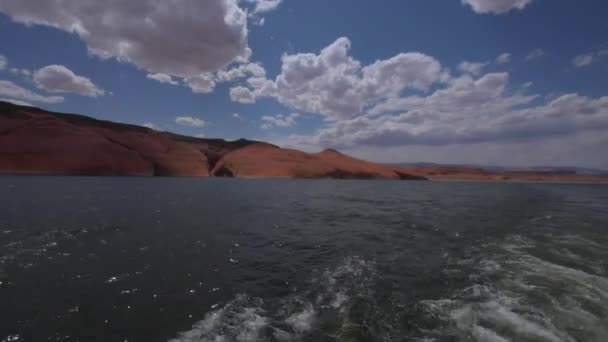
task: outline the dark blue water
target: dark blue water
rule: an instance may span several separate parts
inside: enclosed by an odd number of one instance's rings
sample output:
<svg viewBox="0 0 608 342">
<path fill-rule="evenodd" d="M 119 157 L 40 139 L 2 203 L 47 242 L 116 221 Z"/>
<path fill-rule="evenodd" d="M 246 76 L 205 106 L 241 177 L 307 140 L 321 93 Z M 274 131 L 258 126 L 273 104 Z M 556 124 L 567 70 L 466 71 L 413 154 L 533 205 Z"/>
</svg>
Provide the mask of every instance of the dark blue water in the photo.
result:
<svg viewBox="0 0 608 342">
<path fill-rule="evenodd" d="M 608 341 L 608 186 L 574 185 L 507 183 L 292 180 L 246 180 L 230 179 L 2 177 L 0 183 L 0 341 L 460 341 Z"/>
</svg>

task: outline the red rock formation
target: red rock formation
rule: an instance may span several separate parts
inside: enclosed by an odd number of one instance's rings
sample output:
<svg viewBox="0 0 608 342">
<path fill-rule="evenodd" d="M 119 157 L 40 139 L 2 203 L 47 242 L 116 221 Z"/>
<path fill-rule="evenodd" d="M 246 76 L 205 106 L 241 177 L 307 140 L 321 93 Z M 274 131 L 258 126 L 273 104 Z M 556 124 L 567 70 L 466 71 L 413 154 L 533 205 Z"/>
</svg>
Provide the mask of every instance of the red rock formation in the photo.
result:
<svg viewBox="0 0 608 342">
<path fill-rule="evenodd" d="M 328 150 L 315 155 L 259 142 L 242 140 L 231 142 L 218 139 L 200 139 L 163 132 L 158 132 L 147 128 L 98 120 L 86 116 L 48 112 L 40 109 L 20 106 L 0 102 L 0 172 L 18 174 L 97 175 L 200 176 L 320 178 L 405 179 L 417 178 L 402 172 L 397 172 L 391 167 L 352 158 L 336 151 Z"/>
<path fill-rule="evenodd" d="M 608 182 L 608 176 L 602 175 L 583 175 L 545 172 L 502 172 L 486 170 L 481 168 L 446 166 L 436 165 L 438 166 L 426 166 L 422 167 L 414 166 L 403 166 L 395 167 L 396 171 L 427 178 L 431 180 L 460 180 L 483 181 L 519 181 L 542 182 Z"/>
<path fill-rule="evenodd" d="M 390 167 L 353 158 L 332 150 L 328 150 L 317 154 L 310 154 L 295 150 L 283 149 L 276 146 L 264 143 L 256 143 L 227 154 L 218 162 L 212 172 L 214 176 L 258 177 L 309 178 L 369 179 L 425 179 L 423 178 L 400 174 Z"/>
<path fill-rule="evenodd" d="M 537 172 L 494 172 L 479 168 L 444 166 L 394 166 L 377 164 L 350 157 L 334 150 L 328 150 L 314 154 L 282 148 L 266 143 L 243 140 L 230 142 L 219 139 L 201 139 L 152 130 L 144 127 L 103 121 L 80 115 L 54 113 L 35 108 L 19 106 L 0 101 L 0 173 L 21 174 L 162 176 L 215 176 L 248 177 L 330 178 L 383 179 L 411 179 L 517 181 L 544 181 L 589 182 L 608 181 L 608 176 L 583 176 L 572 174 Z"/>
</svg>

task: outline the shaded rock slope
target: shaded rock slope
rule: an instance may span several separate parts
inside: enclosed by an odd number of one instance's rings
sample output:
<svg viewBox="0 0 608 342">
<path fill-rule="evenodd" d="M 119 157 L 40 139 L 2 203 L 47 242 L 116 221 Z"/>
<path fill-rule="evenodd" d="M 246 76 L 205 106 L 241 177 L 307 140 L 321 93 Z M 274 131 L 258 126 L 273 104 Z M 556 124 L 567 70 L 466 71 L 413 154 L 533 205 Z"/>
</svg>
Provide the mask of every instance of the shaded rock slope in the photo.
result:
<svg viewBox="0 0 608 342">
<path fill-rule="evenodd" d="M 332 150 L 311 154 L 295 150 L 285 149 L 266 143 L 246 140 L 228 141 L 217 139 L 203 139 L 162 132 L 139 126 L 104 121 L 81 115 L 49 112 L 41 109 L 14 105 L 6 102 L 0 102 L 0 173 L 28 175 L 163 176 L 271 177 L 306 178 L 385 179 L 426 179 L 402 172 L 393 167 L 356 159 Z"/>
</svg>

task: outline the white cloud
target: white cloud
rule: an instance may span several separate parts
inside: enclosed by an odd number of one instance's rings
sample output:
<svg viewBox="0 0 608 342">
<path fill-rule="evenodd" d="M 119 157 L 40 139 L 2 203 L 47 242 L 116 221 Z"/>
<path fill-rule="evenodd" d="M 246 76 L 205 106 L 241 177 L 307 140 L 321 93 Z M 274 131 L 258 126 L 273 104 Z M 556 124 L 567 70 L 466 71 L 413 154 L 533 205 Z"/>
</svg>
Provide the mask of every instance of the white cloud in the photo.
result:
<svg viewBox="0 0 608 342">
<path fill-rule="evenodd" d="M 534 0 L 461 0 L 463 4 L 469 5 L 476 13 L 483 14 L 493 13 L 496 14 L 501 14 L 509 12 L 513 10 L 522 10 Z"/>
<path fill-rule="evenodd" d="M 281 115 L 281 114 L 273 116 L 262 116 L 261 120 L 264 122 L 261 126 L 262 129 L 270 129 L 274 127 L 290 127 L 296 125 L 296 120 L 300 115 L 297 113 L 293 113 L 286 115 Z"/>
<path fill-rule="evenodd" d="M 608 56 L 608 50 L 599 50 L 599 51 L 583 54 L 576 56 L 573 60 L 573 65 L 578 68 L 588 66 L 596 62 L 597 62 L 606 56 Z"/>
<path fill-rule="evenodd" d="M 230 97 L 233 102 L 243 103 L 244 104 L 248 104 L 255 103 L 256 99 L 254 94 L 252 91 L 245 87 L 241 86 L 237 86 L 230 89 Z"/>
<path fill-rule="evenodd" d="M 0 11 L 6 13 L 19 23 L 50 26 L 78 35 L 87 45 L 90 53 L 105 58 L 115 58 L 120 61 L 133 64 L 153 74 L 160 73 L 180 77 L 187 77 L 207 72 L 213 72 L 238 59 L 246 59 L 249 52 L 247 41 L 248 34 L 246 13 L 238 5 L 238 0 L 177 0 L 170 2 L 161 2 L 157 0 L 103 1 L 93 0 L 48 0 L 41 2 L 37 0 L 1 0 Z"/>
<path fill-rule="evenodd" d="M 510 62 L 511 60 L 511 54 L 509 53 L 501 53 L 496 59 L 496 63 L 499 64 L 506 64 Z"/>
<path fill-rule="evenodd" d="M 190 88 L 195 93 L 204 94 L 213 92 L 218 83 L 232 82 L 247 77 L 265 77 L 266 72 L 262 65 L 258 63 L 245 63 L 243 64 L 239 64 L 229 69 L 223 69 L 213 73 L 203 73 L 198 75 L 187 77 L 183 79 L 184 84 Z M 158 78 L 166 79 L 166 75 L 162 74 Z M 178 84 L 172 79 L 175 83 L 171 84 Z M 151 78 L 149 74 L 148 78 Z"/>
<path fill-rule="evenodd" d="M 548 101 L 538 101 L 542 96 L 527 93 L 526 87 L 512 88 L 509 84 L 509 75 L 505 73 L 490 73 L 476 79 L 468 75 L 450 79 L 447 86 L 425 96 L 415 95 L 389 99 L 373 107 L 365 114 L 354 118 L 328 123 L 312 136 L 293 136 L 293 142 L 323 147 L 357 148 L 363 146 L 391 147 L 400 146 L 435 146 L 457 144 L 477 144 L 489 142 L 511 142 L 540 140 L 560 136 L 568 136 L 585 131 L 606 131 L 608 127 L 608 97 L 591 98 L 573 93 L 563 95 Z"/>
<path fill-rule="evenodd" d="M 252 22 L 254 25 L 259 26 L 264 26 L 265 24 L 265 18 L 255 18 Z"/>
<path fill-rule="evenodd" d="M 186 116 L 180 116 L 175 119 L 176 123 L 184 126 L 195 127 L 201 127 L 205 126 L 206 122 L 204 120 L 197 118 Z"/>
<path fill-rule="evenodd" d="M 265 69 L 258 63 L 249 63 L 245 64 L 242 64 L 229 70 L 221 70 L 217 72 L 216 76 L 218 81 L 223 82 L 230 82 L 242 78 L 249 76 L 256 77 L 265 77 L 266 73 Z"/>
<path fill-rule="evenodd" d="M 0 101 L 8 102 L 13 104 L 23 106 L 34 107 L 36 107 L 28 102 L 19 100 L 18 100 L 6 98 L 0 98 Z"/>
<path fill-rule="evenodd" d="M 96 97 L 104 95 L 104 90 L 100 89 L 89 79 L 85 77 L 76 75 L 76 74 L 66 67 L 61 65 L 49 65 L 34 72 L 33 79 L 39 89 L 43 89 L 49 92 L 58 93 L 73 93 L 85 96 Z"/>
<path fill-rule="evenodd" d="M 8 61 L 6 57 L 4 55 L 0 55 L 0 71 L 5 70 L 8 65 Z"/>
<path fill-rule="evenodd" d="M 45 25 L 76 34 L 85 42 L 91 54 L 104 58 L 114 58 L 122 62 L 133 64 L 147 72 L 147 78 L 173 85 L 185 84 L 198 94 L 212 93 L 217 82 L 231 82 L 244 77 L 265 77 L 265 71 L 261 65 L 248 62 L 252 52 L 248 45 L 247 11 L 240 7 L 244 3 L 237 0 L 176 0 L 170 3 L 164 3 L 153 0 L 112 1 L 103 3 L 95 0 L 48 0 L 42 6 L 38 0 L 2 0 L 0 4 L 0 12 L 6 13 L 16 21 L 29 25 Z M 258 14 L 276 9 L 281 4 L 280 0 L 250 0 L 256 14 L 251 20 L 261 20 Z"/>
<path fill-rule="evenodd" d="M 21 87 L 10 81 L 4 80 L 0 80 L 0 95 L 19 100 L 54 104 L 63 102 L 64 98 L 60 96 L 45 96 L 38 94 L 26 89 Z"/>
<path fill-rule="evenodd" d="M 475 76 L 480 75 L 484 67 L 485 67 L 489 64 L 487 63 L 471 62 L 463 61 L 465 62 L 460 63 L 458 67 L 461 72 L 465 73 L 470 74 Z"/>
<path fill-rule="evenodd" d="M 183 80 L 189 88 L 195 93 L 203 94 L 210 93 L 215 89 L 216 82 L 211 74 L 207 73 L 204 73 L 197 76 L 188 77 Z"/>
<path fill-rule="evenodd" d="M 580 55 L 574 58 L 573 61 L 574 66 L 578 68 L 582 67 L 587 66 L 593 63 L 595 57 L 591 54 L 583 54 L 585 55 Z"/>
<path fill-rule="evenodd" d="M 169 75 L 161 73 L 156 73 L 154 74 L 148 74 L 146 78 L 150 79 L 163 83 L 174 85 L 180 84 Z"/>
<path fill-rule="evenodd" d="M 233 118 L 241 120 L 239 119 L 242 119 L 241 115 L 238 113 L 233 113 L 232 116 Z"/>
<path fill-rule="evenodd" d="M 525 57 L 526 61 L 531 61 L 536 60 L 544 56 L 545 55 L 545 51 L 542 49 L 538 48 L 533 50 Z"/>
<path fill-rule="evenodd" d="M 304 53 L 282 56 L 282 71 L 274 81 L 259 77 L 253 77 L 248 80 L 248 87 L 239 86 L 231 89 L 231 98 L 235 101 L 243 103 L 253 103 L 258 97 L 276 97 L 282 104 L 300 111 L 320 114 L 331 120 L 343 119 L 355 116 L 362 112 L 366 106 L 386 98 L 397 96 L 406 89 L 425 91 L 433 84 L 440 81 L 444 75 L 440 63 L 433 58 L 418 52 L 402 53 L 386 60 L 380 60 L 368 66 L 364 66 L 348 54 L 351 44 L 348 38 L 342 37 L 322 50 L 319 54 Z"/>
<path fill-rule="evenodd" d="M 27 77 L 31 76 L 32 72 L 30 70 L 23 68 L 13 68 L 15 67 L 9 69 L 9 71 L 13 74 L 25 77 Z"/>
<path fill-rule="evenodd" d="M 256 4 L 255 5 L 253 12 L 255 14 L 259 13 L 268 12 L 276 9 L 282 2 L 282 0 L 247 0 L 248 2 Z"/>
<path fill-rule="evenodd" d="M 144 127 L 146 127 L 155 130 L 160 130 L 160 127 L 157 125 L 151 122 L 146 122 L 141 125 Z"/>
</svg>

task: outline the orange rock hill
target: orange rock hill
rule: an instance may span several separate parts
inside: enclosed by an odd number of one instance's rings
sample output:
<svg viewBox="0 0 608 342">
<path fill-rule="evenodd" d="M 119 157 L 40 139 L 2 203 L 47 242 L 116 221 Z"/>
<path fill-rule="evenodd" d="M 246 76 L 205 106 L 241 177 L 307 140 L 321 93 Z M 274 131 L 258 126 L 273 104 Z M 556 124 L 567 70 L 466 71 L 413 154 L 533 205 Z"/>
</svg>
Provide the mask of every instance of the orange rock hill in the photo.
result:
<svg viewBox="0 0 608 342">
<path fill-rule="evenodd" d="M 138 126 L 104 121 L 81 115 L 56 113 L 30 107 L 19 106 L 0 101 L 0 173 L 28 175 L 97 175 L 130 176 L 195 176 L 250 177 L 330 178 L 365 179 L 426 179 L 420 176 L 414 176 L 390 166 L 373 163 L 353 158 L 333 150 L 313 154 L 287 149 L 261 142 L 244 140 L 228 141 L 217 139 L 202 139 L 161 132 Z"/>
</svg>

